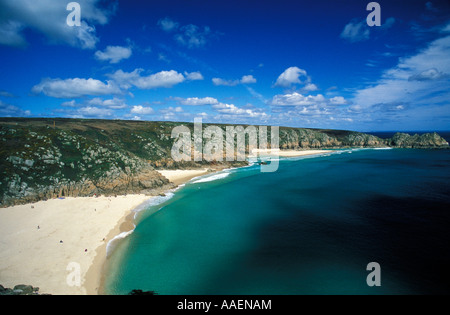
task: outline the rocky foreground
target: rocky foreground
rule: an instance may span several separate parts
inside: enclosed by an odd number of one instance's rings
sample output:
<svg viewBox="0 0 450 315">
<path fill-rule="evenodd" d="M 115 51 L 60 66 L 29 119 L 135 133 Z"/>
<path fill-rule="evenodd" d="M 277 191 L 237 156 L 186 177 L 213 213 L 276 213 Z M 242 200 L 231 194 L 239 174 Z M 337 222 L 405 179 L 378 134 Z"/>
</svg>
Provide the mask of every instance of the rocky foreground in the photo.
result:
<svg viewBox="0 0 450 315">
<path fill-rule="evenodd" d="M 17 285 L 13 288 L 4 288 L 1 284 L 0 287 L 0 296 L 3 295 L 5 296 L 10 295 L 44 295 L 39 293 L 39 289 L 38 287 L 34 287 L 30 285 Z"/>
<path fill-rule="evenodd" d="M 121 121 L 65 119 L 37 119 L 1 118 L 0 126 L 0 207 L 4 207 L 49 199 L 69 197 L 83 197 L 99 195 L 108 195 L 141 194 L 156 195 L 173 186 L 167 179 L 158 173 L 155 169 L 174 169 L 197 168 L 220 166 L 240 166 L 246 163 L 238 162 L 209 163 L 175 162 L 170 155 L 174 141 L 171 137 L 172 129 L 183 124 L 193 130 L 193 124 L 186 124 L 166 122 L 145 122 Z M 302 129 L 298 128 L 280 128 L 280 148 L 300 150 L 311 149 L 333 149 L 355 147 L 436 148 L 447 148 L 449 144 L 437 134 L 414 135 L 396 134 L 392 139 L 382 139 L 371 135 L 348 131 Z"/>
</svg>

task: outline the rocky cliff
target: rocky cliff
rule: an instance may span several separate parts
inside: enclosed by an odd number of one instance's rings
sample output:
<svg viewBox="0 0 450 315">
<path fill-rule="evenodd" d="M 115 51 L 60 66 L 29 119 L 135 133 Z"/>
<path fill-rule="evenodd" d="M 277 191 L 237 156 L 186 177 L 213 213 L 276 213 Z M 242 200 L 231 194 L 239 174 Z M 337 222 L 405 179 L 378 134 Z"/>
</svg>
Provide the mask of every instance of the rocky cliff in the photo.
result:
<svg viewBox="0 0 450 315">
<path fill-rule="evenodd" d="M 171 151 L 174 141 L 171 137 L 172 130 L 182 123 L 173 123 L 63 119 L 10 119 L 2 118 L 0 124 L 0 207 L 62 197 L 90 196 L 103 194 L 108 195 L 138 193 L 157 194 L 173 185 L 158 173 L 154 168 L 186 168 L 212 166 L 219 163 L 223 166 L 243 166 L 242 162 L 221 163 L 193 162 L 175 162 L 171 157 Z M 448 143 L 437 134 L 415 135 L 397 134 L 391 139 L 381 139 L 372 135 L 347 131 L 302 129 L 296 128 L 280 128 L 280 149 L 307 149 L 359 147 L 441 148 L 448 147 Z M 188 126 L 193 132 L 193 124 L 182 124 Z"/>
</svg>

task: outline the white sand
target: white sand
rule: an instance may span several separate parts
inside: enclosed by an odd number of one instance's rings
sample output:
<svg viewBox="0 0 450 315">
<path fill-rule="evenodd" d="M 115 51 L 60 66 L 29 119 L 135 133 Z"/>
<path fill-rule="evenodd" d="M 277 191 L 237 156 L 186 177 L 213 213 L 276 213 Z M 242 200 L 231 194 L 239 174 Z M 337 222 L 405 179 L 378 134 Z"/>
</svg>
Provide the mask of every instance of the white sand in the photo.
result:
<svg viewBox="0 0 450 315">
<path fill-rule="evenodd" d="M 68 198 L 64 200 L 53 200 L 22 206 L 17 206 L 4 209 L 0 209 L 0 284 L 6 287 L 13 287 L 18 284 L 28 284 L 40 288 L 40 293 L 59 294 L 96 294 L 99 286 L 103 264 L 106 259 L 106 245 L 109 240 L 119 233 L 118 226 L 131 211 L 151 197 L 143 195 L 129 195 L 129 196 L 89 198 Z M 66 270 L 71 262 L 80 267 L 81 286 L 68 286 L 67 278 L 77 280 L 73 277 L 75 269 Z"/>
<path fill-rule="evenodd" d="M 208 174 L 208 169 L 199 169 L 197 170 L 162 170 L 158 171 L 161 175 L 165 177 L 174 184 L 179 185 L 188 181 L 193 178 L 200 176 L 202 176 Z"/>
<path fill-rule="evenodd" d="M 322 150 L 305 150 L 301 151 L 293 150 L 281 150 L 277 149 L 271 150 L 262 150 L 257 149 L 253 150 L 253 156 L 255 156 L 258 154 L 261 156 L 267 155 L 269 156 L 290 157 L 298 157 L 311 155 L 315 155 L 329 152 L 330 151 Z"/>
</svg>

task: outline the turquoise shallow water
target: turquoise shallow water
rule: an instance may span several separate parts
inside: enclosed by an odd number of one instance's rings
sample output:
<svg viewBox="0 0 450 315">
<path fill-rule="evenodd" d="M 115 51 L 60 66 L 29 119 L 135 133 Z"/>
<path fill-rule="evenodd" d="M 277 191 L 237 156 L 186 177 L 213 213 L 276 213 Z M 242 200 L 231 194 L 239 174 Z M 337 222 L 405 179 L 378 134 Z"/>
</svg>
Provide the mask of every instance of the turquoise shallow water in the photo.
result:
<svg viewBox="0 0 450 315">
<path fill-rule="evenodd" d="M 162 294 L 391 294 L 450 293 L 450 285 L 447 281 L 450 262 L 450 206 L 450 150 L 353 150 L 327 156 L 281 161 L 279 170 L 274 173 L 261 173 L 258 166 L 229 171 L 219 179 L 212 181 L 194 181 L 177 191 L 171 199 L 140 213 L 136 230 L 116 248 L 109 262 L 105 291 L 110 294 L 125 294 L 134 289 L 149 290 Z M 369 288 L 366 283 L 368 262 L 379 262 L 382 272 L 382 287 Z"/>
</svg>

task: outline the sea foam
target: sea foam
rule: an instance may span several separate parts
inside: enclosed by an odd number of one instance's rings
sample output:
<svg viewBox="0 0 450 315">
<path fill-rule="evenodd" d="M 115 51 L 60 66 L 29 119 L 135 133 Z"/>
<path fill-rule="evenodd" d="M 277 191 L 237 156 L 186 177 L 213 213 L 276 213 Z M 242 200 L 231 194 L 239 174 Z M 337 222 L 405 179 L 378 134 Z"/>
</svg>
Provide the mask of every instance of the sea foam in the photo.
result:
<svg viewBox="0 0 450 315">
<path fill-rule="evenodd" d="M 214 175 L 203 178 L 201 178 L 192 182 L 192 183 L 196 184 L 197 183 L 204 183 L 214 181 L 221 179 L 223 179 L 229 176 L 231 174 L 228 172 L 224 172 L 226 173 L 221 173 Z"/>
</svg>

